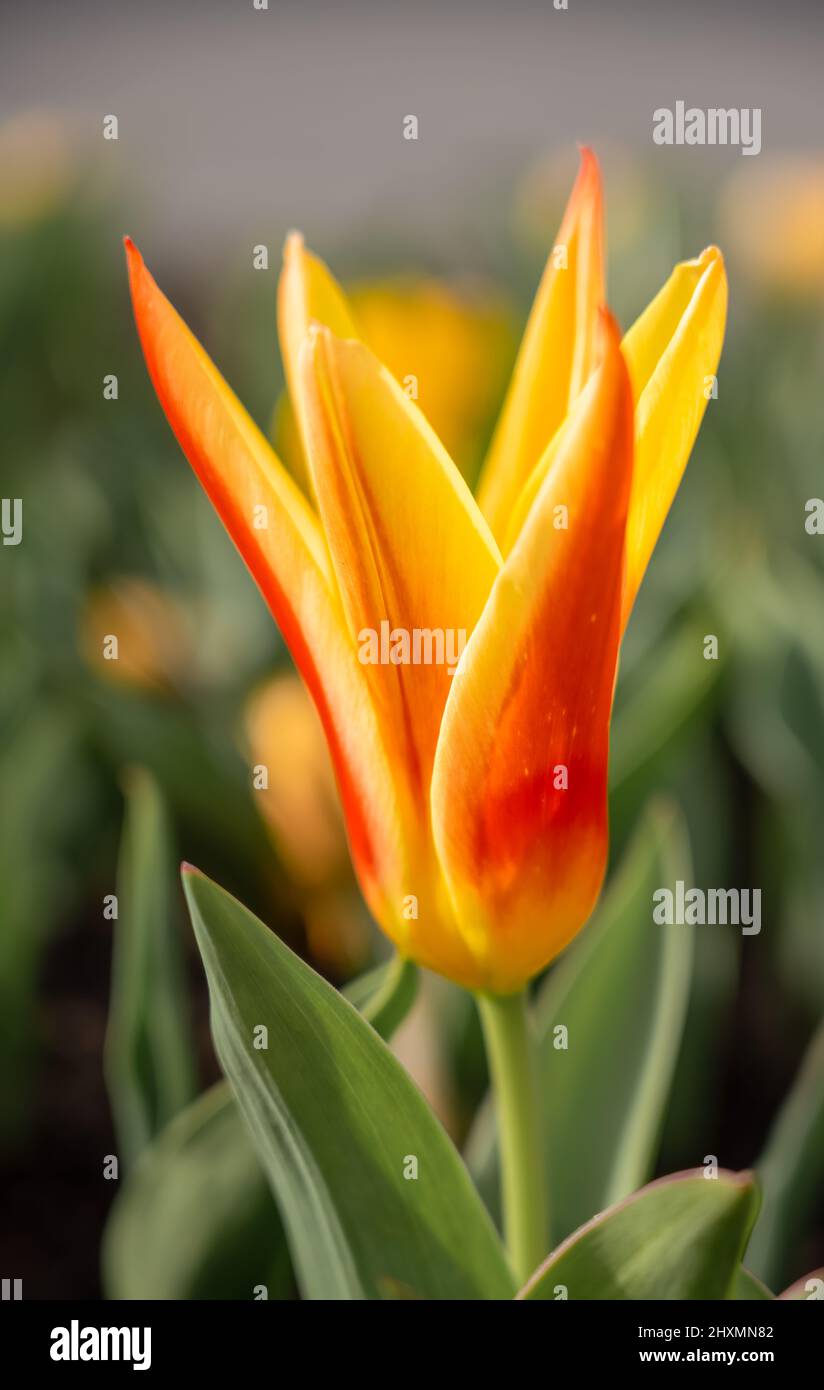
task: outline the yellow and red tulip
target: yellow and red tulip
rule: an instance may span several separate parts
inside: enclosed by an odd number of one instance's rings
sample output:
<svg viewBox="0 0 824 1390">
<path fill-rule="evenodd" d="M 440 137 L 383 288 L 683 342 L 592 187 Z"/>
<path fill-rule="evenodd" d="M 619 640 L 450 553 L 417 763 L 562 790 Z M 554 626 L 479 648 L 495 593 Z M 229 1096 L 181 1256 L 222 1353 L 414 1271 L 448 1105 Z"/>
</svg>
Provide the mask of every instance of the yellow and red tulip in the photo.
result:
<svg viewBox="0 0 824 1390">
<path fill-rule="evenodd" d="M 424 414 L 360 338 L 353 312 L 325 266 L 293 235 L 287 246 L 279 293 L 279 327 L 286 377 L 311 478 L 311 496 L 301 491 L 127 242 L 134 309 L 150 375 L 176 435 L 273 612 L 320 715 L 336 772 L 356 870 L 371 910 L 401 953 L 469 987 L 496 993 L 514 992 L 553 958 L 585 923 L 600 890 L 607 856 L 607 773 L 609 722 L 621 634 L 697 433 L 722 346 L 727 280 L 716 249 L 680 266 L 622 342 L 603 302 L 601 179 L 594 156 L 587 153 L 533 309 L 476 500 Z M 392 629 L 465 632 L 468 640 L 454 675 L 445 664 L 361 664 L 358 638 L 386 621 Z"/>
</svg>

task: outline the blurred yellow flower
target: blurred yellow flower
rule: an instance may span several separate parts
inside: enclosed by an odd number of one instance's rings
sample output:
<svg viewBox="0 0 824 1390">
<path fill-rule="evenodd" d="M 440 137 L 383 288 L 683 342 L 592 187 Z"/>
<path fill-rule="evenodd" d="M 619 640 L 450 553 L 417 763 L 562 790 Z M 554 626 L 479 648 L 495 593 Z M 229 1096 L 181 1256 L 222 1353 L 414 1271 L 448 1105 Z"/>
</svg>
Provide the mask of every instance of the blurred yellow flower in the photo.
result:
<svg viewBox="0 0 824 1390">
<path fill-rule="evenodd" d="M 281 860 L 299 892 L 300 909 L 309 946 L 315 960 L 327 971 L 346 978 L 362 967 L 370 951 L 367 923 L 357 906 L 341 807 L 329 752 L 319 716 L 299 677 L 286 673 L 271 678 L 253 692 L 246 704 L 244 725 L 251 765 L 266 767 L 267 785 L 255 791 L 256 802 Z"/>
<path fill-rule="evenodd" d="M 270 679 L 254 691 L 246 704 L 245 725 L 252 765 L 263 765 L 267 769 L 268 786 L 257 793 L 259 809 L 271 832 L 283 862 L 298 883 L 309 886 L 321 885 L 348 869 L 349 860 L 342 814 L 331 759 L 319 717 L 299 677 L 284 673 Z"/>
<path fill-rule="evenodd" d="M 357 285 L 349 291 L 349 300 L 364 340 L 417 403 L 465 476 L 474 473 L 486 430 L 503 395 L 517 342 L 514 321 L 504 300 L 487 289 L 463 294 L 436 279 L 410 279 Z"/>
<path fill-rule="evenodd" d="M 89 592 L 80 620 L 79 642 L 86 661 L 97 674 L 114 683 L 167 692 L 185 681 L 192 669 L 193 649 L 188 621 L 183 606 L 160 587 L 142 578 L 121 575 Z"/>
<path fill-rule="evenodd" d="M 457 288 L 434 278 L 407 277 L 359 283 L 348 290 L 348 302 L 362 339 L 393 374 L 411 400 L 416 400 L 465 477 L 474 481 L 490 425 L 506 385 L 516 345 L 515 318 L 505 299 L 486 285 Z M 288 395 L 284 393 L 276 408 L 272 434 L 278 454 L 305 488 L 310 486 L 300 438 Z"/>
<path fill-rule="evenodd" d="M 722 198 L 721 217 L 732 256 L 761 288 L 793 296 L 824 292 L 824 160 L 798 159 L 738 172 L 729 180 Z"/>
</svg>

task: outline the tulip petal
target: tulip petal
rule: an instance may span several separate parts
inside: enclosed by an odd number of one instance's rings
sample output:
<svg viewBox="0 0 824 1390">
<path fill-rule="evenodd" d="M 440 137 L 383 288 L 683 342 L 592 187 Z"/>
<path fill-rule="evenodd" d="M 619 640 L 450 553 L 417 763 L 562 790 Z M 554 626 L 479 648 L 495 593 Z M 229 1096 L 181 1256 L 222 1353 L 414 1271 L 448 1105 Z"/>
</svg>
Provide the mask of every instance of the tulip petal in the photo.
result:
<svg viewBox="0 0 824 1390">
<path fill-rule="evenodd" d="M 682 477 L 707 405 L 706 379 L 715 376 L 723 342 L 727 303 L 727 281 L 722 254 L 713 246 L 696 259 L 679 264 L 664 287 L 626 334 L 622 347 L 630 374 L 635 402 L 635 457 L 633 485 L 627 531 L 627 569 L 623 624 L 629 617 L 637 592 Z"/>
<path fill-rule="evenodd" d="M 301 388 L 307 410 L 309 458 L 323 526 L 353 640 L 358 643 L 380 712 L 403 746 L 406 771 L 417 796 L 425 800 L 441 715 L 452 680 L 449 666 L 457 663 L 458 633 L 469 636 L 482 610 L 500 563 L 499 552 L 467 486 L 423 416 L 366 346 L 353 340 L 343 341 L 317 326 L 303 351 Z M 382 622 L 399 633 L 443 632 L 444 644 L 433 641 L 429 658 L 422 648 L 419 662 L 398 636 L 394 661 L 387 648 L 370 651 L 364 631 L 380 635 Z M 449 633 L 454 634 L 454 661 L 448 662 Z"/>
<path fill-rule="evenodd" d="M 523 487 L 510 512 L 504 534 L 502 549 L 504 556 L 508 555 L 515 544 L 530 511 L 543 486 L 545 479 L 554 466 L 560 449 L 564 442 L 572 417 L 567 415 L 548 445 Z M 613 330 L 613 319 L 605 312 L 600 320 L 601 345 L 600 356 Z"/>
<path fill-rule="evenodd" d="M 606 863 L 608 734 L 619 640 L 626 518 L 632 469 L 632 404 L 630 384 L 614 324 L 609 323 L 605 360 L 576 403 L 551 470 L 496 581 L 483 614 L 468 645 L 446 706 L 433 774 L 431 798 L 435 841 L 458 921 L 489 990 L 505 993 L 518 987 L 556 955 L 584 923 L 597 897 Z"/>
<path fill-rule="evenodd" d="M 148 369 L 163 409 L 182 448 L 269 605 L 319 711 L 329 743 L 347 821 L 353 857 L 367 898 L 379 918 L 386 914 L 383 898 L 388 884 L 401 894 L 406 877 L 397 799 L 368 689 L 346 626 L 317 518 L 247 413 L 148 272 L 137 249 L 127 239 L 126 246 L 133 306 Z"/>
<path fill-rule="evenodd" d="M 441 717 L 461 650 L 480 616 L 501 562 L 499 552 L 466 484 L 421 413 L 363 343 L 343 341 L 318 325 L 304 347 L 301 360 L 301 385 L 308 428 L 308 453 L 322 522 L 353 645 L 361 659 L 396 777 L 417 814 L 418 830 L 411 853 L 417 874 L 411 891 L 419 902 L 418 917 L 407 922 L 407 947 L 415 959 L 464 979 L 471 959 L 460 935 L 436 906 L 439 876 L 429 820 L 429 788 Z"/>
<path fill-rule="evenodd" d="M 300 352 L 312 323 L 317 322 L 326 326 L 340 338 L 356 338 L 360 336 L 344 293 L 324 262 L 307 250 L 300 232 L 292 232 L 287 238 L 284 249 L 283 266 L 278 287 L 278 331 L 288 390 L 304 452 L 306 445 L 298 365 Z"/>
<path fill-rule="evenodd" d="M 715 375 L 723 341 L 727 299 L 727 285 L 722 256 L 716 248 L 710 248 L 696 259 L 677 265 L 667 283 L 625 336 L 621 347 L 629 370 L 635 403 L 633 483 L 627 529 L 627 569 L 622 624 L 624 629 L 648 564 L 685 469 L 707 403 L 705 380 Z M 513 546 L 552 465 L 565 430 L 563 425 L 522 489 L 510 515 L 502 549 L 505 556 Z"/>
<path fill-rule="evenodd" d="M 583 149 L 580 171 L 530 315 L 503 409 L 481 479 L 478 502 L 497 538 L 504 536 L 509 516 L 521 489 L 597 364 L 598 314 L 604 295 L 601 179 L 597 160 L 590 150 Z M 564 266 L 561 254 L 563 248 L 567 259 Z"/>
</svg>

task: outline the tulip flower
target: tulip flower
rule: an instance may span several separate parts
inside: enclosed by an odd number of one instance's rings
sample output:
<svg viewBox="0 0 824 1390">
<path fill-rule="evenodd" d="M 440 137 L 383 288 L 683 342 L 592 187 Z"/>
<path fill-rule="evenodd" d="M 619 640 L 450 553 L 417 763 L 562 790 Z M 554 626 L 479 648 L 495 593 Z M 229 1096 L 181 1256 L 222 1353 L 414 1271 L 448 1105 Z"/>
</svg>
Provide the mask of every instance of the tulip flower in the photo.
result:
<svg viewBox="0 0 824 1390">
<path fill-rule="evenodd" d="M 320 714 L 336 772 L 356 871 L 372 912 L 401 954 L 493 999 L 518 993 L 581 930 L 598 897 L 606 866 L 609 723 L 621 636 L 698 430 L 720 354 L 727 303 L 723 258 L 714 247 L 681 265 L 623 339 L 605 307 L 601 183 L 596 159 L 584 150 L 581 169 L 534 304 L 475 499 L 422 411 L 364 343 L 342 290 L 295 233 L 287 241 L 278 297 L 278 322 L 286 379 L 312 484 L 302 493 L 127 242 L 133 308 L 151 378 L 176 436 L 268 603 Z M 528 1088 L 512 1079 L 529 1068 L 523 1010 L 516 1004 L 485 1009 L 492 1067 L 500 1086 L 505 1206 L 516 1263 L 528 1265 L 544 1220 L 522 1198 L 540 1187 L 538 1145 Z M 463 634 L 466 642 L 455 670 L 432 656 L 438 634 Z M 364 660 L 365 638 L 386 630 L 392 637 L 387 660 Z M 414 660 L 414 634 L 423 634 L 429 659 Z"/>
</svg>

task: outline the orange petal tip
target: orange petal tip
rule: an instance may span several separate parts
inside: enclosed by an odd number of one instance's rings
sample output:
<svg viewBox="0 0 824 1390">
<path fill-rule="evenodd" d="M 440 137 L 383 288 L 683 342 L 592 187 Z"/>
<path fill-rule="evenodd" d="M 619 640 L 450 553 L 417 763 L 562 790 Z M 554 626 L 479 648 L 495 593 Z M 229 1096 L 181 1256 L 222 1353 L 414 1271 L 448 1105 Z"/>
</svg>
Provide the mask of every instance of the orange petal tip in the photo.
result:
<svg viewBox="0 0 824 1390">
<path fill-rule="evenodd" d="M 620 327 L 614 315 L 606 304 L 602 304 L 598 310 L 599 327 L 605 341 L 614 343 L 617 348 L 620 344 L 622 333 Z"/>
<path fill-rule="evenodd" d="M 578 150 L 580 163 L 579 167 L 578 178 L 580 185 L 593 184 L 600 184 L 601 170 L 597 156 L 590 146 L 579 143 Z"/>
<path fill-rule="evenodd" d="M 124 236 L 123 243 L 126 256 L 127 266 L 130 281 L 134 286 L 134 280 L 136 275 L 144 265 L 142 256 L 138 248 L 130 236 Z"/>
</svg>

